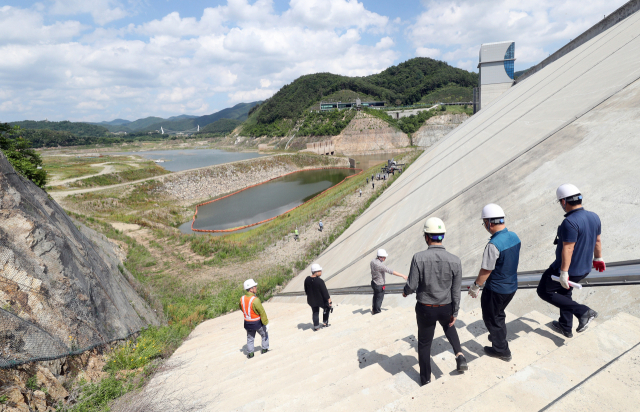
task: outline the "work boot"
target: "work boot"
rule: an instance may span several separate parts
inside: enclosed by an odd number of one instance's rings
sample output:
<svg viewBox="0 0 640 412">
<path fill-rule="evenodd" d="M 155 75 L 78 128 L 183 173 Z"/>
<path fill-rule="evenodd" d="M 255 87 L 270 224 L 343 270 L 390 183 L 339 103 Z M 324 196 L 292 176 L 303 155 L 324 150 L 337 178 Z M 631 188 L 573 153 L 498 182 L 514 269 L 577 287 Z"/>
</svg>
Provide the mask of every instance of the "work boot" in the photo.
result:
<svg viewBox="0 0 640 412">
<path fill-rule="evenodd" d="M 249 353 L 247 354 L 247 358 L 250 359 L 254 357 L 254 352 Z"/>
<path fill-rule="evenodd" d="M 262 349 L 261 352 L 261 354 L 265 354 L 266 353 L 270 350 L 268 349 Z"/>
<path fill-rule="evenodd" d="M 507 362 L 512 360 L 512 357 L 510 352 L 506 353 L 502 353 L 498 352 L 492 347 L 485 346 L 484 349 L 485 354 L 491 357 L 497 358 Z"/>
<path fill-rule="evenodd" d="M 456 357 L 457 371 L 462 372 L 468 370 L 468 367 L 466 359 L 464 356 L 465 355 L 459 355 Z"/>
<path fill-rule="evenodd" d="M 595 311 L 591 309 L 590 309 L 579 319 L 579 323 L 578 327 L 576 331 L 580 333 L 587 329 L 588 326 L 590 322 L 598 317 L 598 313 Z"/>
<path fill-rule="evenodd" d="M 572 332 L 571 331 L 567 331 L 562 327 L 558 321 L 553 321 L 552 324 L 553 329 L 560 333 L 566 337 L 568 338 L 572 338 L 573 336 Z"/>
<path fill-rule="evenodd" d="M 423 382 L 422 381 L 421 386 L 424 386 L 431 383 L 431 380 L 427 380 L 429 381 Z"/>
</svg>

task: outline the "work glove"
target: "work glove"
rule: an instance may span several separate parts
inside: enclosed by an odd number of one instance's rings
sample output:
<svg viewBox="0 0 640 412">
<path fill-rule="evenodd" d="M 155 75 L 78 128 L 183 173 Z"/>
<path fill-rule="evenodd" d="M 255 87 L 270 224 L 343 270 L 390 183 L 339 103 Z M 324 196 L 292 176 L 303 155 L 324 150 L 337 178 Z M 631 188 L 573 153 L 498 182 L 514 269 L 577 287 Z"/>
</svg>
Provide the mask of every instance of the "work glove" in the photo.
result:
<svg viewBox="0 0 640 412">
<path fill-rule="evenodd" d="M 269 328 L 269 324 L 265 325 L 265 330 L 268 334 Z"/>
<path fill-rule="evenodd" d="M 595 270 L 599 272 L 603 272 L 606 270 L 606 266 L 604 261 L 603 258 L 594 258 L 593 263 L 593 268 L 595 268 Z"/>
<path fill-rule="evenodd" d="M 469 287 L 469 294 L 472 298 L 476 298 L 479 296 L 480 290 L 480 286 L 476 285 L 474 281 L 474 283 L 473 285 Z"/>
<path fill-rule="evenodd" d="M 568 272 L 564 271 L 562 271 L 560 272 L 559 281 L 564 288 L 566 289 L 570 289 L 569 280 L 569 276 Z"/>
</svg>

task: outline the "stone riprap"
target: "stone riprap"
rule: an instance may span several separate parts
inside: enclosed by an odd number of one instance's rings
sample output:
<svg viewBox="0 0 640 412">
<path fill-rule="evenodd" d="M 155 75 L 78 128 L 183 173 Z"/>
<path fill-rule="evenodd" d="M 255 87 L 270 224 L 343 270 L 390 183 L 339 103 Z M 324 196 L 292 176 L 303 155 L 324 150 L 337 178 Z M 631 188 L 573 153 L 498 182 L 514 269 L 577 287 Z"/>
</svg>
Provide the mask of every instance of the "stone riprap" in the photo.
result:
<svg viewBox="0 0 640 412">
<path fill-rule="evenodd" d="M 0 153 L 0 297 L 0 367 L 34 359 L 55 358 L 116 339 L 124 338 L 150 324 L 160 324 L 154 312 L 135 291 L 132 285 L 119 269 L 121 262 L 110 243 L 88 228 L 79 229 L 59 205 L 33 183 L 16 173 L 4 155 Z"/>
<path fill-rule="evenodd" d="M 158 191 L 165 193 L 185 203 L 192 203 L 203 200 L 213 198 L 222 194 L 230 193 L 295 171 L 311 168 L 324 167 L 349 167 L 348 157 L 324 157 L 312 156 L 317 164 L 312 166 L 304 166 L 293 161 L 291 156 L 283 155 L 271 157 L 267 159 L 255 159 L 210 167 L 176 175 L 168 175 L 162 178 L 162 186 L 158 188 Z"/>
<path fill-rule="evenodd" d="M 413 134 L 412 139 L 414 146 L 429 147 L 436 143 L 470 117 L 466 114 L 452 114 L 451 113 L 433 117 L 429 119 Z"/>
</svg>

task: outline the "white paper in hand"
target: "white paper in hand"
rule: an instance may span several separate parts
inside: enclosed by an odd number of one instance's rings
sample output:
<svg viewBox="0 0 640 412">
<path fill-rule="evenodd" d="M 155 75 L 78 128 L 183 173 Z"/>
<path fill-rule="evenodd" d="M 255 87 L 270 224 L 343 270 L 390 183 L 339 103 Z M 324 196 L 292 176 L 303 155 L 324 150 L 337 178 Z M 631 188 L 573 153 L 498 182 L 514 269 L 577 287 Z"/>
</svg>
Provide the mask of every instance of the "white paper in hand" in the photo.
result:
<svg viewBox="0 0 640 412">
<path fill-rule="evenodd" d="M 575 288 L 577 289 L 581 289 L 582 287 L 582 285 L 581 284 L 570 281 L 568 282 L 570 286 Z M 560 280 L 558 276 L 556 276 L 552 275 L 551 278 L 553 280 L 559 282 Z"/>
</svg>

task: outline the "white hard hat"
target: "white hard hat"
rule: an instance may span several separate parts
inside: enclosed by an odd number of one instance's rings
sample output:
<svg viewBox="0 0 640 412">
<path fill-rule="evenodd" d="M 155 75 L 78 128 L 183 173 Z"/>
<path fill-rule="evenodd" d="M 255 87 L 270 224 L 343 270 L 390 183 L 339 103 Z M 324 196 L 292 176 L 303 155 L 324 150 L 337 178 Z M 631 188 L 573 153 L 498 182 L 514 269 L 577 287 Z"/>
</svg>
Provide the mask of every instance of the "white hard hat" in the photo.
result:
<svg viewBox="0 0 640 412">
<path fill-rule="evenodd" d="M 442 234 L 446 233 L 446 228 L 442 220 L 436 217 L 431 217 L 426 220 L 424 224 L 423 231 L 426 234 Z"/>
<path fill-rule="evenodd" d="M 569 184 L 563 184 L 557 188 L 556 193 L 557 199 L 558 201 L 564 199 L 577 195 L 580 195 L 580 191 L 575 185 Z M 579 199 L 574 199 L 577 200 Z"/>
<path fill-rule="evenodd" d="M 481 219 L 498 219 L 503 220 L 500 222 L 490 222 L 493 223 L 504 223 L 505 214 L 502 208 L 496 204 L 491 203 L 486 205 L 482 210 Z"/>
<path fill-rule="evenodd" d="M 311 266 L 311 272 L 313 273 L 317 272 L 322 271 L 322 267 L 318 264 L 317 263 L 313 263 Z"/>
<path fill-rule="evenodd" d="M 388 256 L 387 252 L 383 249 L 379 249 L 377 252 L 377 256 L 380 257 L 388 257 Z"/>
<path fill-rule="evenodd" d="M 258 285 L 253 279 L 249 279 L 244 282 L 244 289 L 247 290 L 251 289 L 253 287 Z"/>
</svg>

